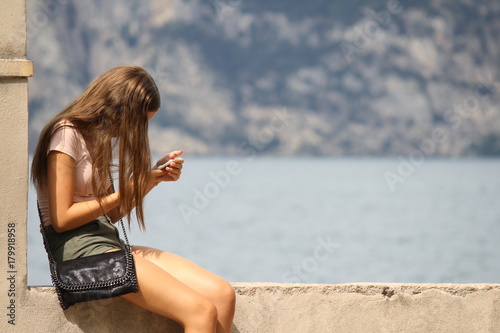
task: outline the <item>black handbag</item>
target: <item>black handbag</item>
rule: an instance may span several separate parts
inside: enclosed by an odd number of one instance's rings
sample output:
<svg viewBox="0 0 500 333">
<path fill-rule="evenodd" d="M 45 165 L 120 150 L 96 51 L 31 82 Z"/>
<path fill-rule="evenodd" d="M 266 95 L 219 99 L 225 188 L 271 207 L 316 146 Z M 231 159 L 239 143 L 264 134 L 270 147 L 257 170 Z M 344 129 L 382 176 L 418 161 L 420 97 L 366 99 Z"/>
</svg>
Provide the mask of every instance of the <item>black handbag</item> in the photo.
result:
<svg viewBox="0 0 500 333">
<path fill-rule="evenodd" d="M 62 308 L 66 309 L 77 303 L 114 297 L 134 292 L 138 292 L 138 287 L 134 262 L 122 218 L 120 222 L 126 242 L 126 248 L 123 250 L 114 251 L 60 262 L 56 262 L 50 250 L 47 236 L 42 223 L 41 226 L 41 231 L 45 248 L 48 255 L 52 282 L 55 288 Z M 40 210 L 38 206 L 40 220 L 42 221 Z"/>
</svg>

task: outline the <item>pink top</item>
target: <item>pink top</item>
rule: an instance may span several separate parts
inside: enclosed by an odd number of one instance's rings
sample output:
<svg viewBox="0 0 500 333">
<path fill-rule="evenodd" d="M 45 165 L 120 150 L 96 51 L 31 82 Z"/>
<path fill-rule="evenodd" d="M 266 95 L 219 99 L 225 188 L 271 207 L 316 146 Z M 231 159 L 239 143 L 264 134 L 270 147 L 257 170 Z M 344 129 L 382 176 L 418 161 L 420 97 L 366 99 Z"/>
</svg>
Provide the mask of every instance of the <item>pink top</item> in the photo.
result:
<svg viewBox="0 0 500 333">
<path fill-rule="evenodd" d="M 61 127 L 55 131 L 52 137 L 47 154 L 53 151 L 61 152 L 73 158 L 75 162 L 75 178 L 73 202 L 81 202 L 95 199 L 93 192 L 91 180 L 92 172 L 92 160 L 85 141 L 82 135 L 75 129 L 67 125 L 72 124 L 66 120 Z M 43 221 L 43 225 L 47 226 L 51 224 L 49 211 L 48 192 L 46 188 L 37 189 L 37 195 Z"/>
</svg>

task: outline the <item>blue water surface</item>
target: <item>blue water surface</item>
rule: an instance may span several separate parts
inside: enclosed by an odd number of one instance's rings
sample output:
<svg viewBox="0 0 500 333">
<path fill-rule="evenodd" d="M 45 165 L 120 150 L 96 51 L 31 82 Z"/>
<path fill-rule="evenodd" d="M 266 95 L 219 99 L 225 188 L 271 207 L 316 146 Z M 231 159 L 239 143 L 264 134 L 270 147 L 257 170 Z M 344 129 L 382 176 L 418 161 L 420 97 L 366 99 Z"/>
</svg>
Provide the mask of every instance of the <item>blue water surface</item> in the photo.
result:
<svg viewBox="0 0 500 333">
<path fill-rule="evenodd" d="M 233 282 L 274 282 L 335 283 L 368 282 L 459 283 L 500 283 L 500 159 L 428 159 L 415 164 L 396 158 L 243 158 L 204 158 L 187 156 L 182 178 L 178 182 L 161 184 L 151 192 L 146 201 L 147 230 L 143 232 L 133 225 L 129 233 L 131 243 L 156 247 L 176 253 L 189 259 Z M 47 261 L 39 232 L 35 195 L 31 188 L 29 195 L 29 227 L 28 282 L 32 285 L 50 284 Z"/>
</svg>

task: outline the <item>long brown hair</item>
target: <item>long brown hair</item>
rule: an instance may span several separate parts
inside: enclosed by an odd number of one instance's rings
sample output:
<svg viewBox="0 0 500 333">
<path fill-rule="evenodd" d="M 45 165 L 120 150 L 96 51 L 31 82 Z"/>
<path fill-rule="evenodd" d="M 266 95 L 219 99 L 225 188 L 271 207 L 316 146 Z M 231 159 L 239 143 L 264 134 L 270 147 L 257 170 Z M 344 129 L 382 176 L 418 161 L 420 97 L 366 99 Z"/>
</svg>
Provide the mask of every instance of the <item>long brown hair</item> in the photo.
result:
<svg viewBox="0 0 500 333">
<path fill-rule="evenodd" d="M 151 165 L 151 156 L 148 138 L 148 112 L 157 111 L 160 106 L 160 97 L 158 89 L 152 77 L 141 67 L 133 66 L 124 66 L 114 68 L 100 75 L 86 88 L 84 92 L 50 121 L 41 132 L 33 159 L 31 173 L 32 180 L 39 188 L 47 185 L 48 161 L 48 149 L 53 133 L 62 126 L 63 121 L 69 121 L 75 129 L 81 133 L 87 142 L 93 162 L 92 183 L 95 196 L 101 205 L 104 196 L 109 195 L 108 181 L 110 168 L 113 163 L 113 137 L 118 137 L 118 175 L 120 196 L 119 211 L 121 216 L 128 214 L 128 219 L 130 224 L 130 211 L 135 207 L 136 216 L 141 228 L 145 227 L 144 220 L 143 199 Z"/>
</svg>

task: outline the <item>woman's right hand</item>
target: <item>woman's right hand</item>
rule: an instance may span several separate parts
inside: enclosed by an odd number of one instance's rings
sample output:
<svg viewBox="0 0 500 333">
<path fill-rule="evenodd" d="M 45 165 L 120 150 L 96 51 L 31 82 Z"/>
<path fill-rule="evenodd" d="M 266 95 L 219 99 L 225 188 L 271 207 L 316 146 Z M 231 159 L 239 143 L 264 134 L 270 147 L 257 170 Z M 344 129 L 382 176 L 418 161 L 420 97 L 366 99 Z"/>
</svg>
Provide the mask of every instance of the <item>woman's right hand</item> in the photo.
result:
<svg viewBox="0 0 500 333">
<path fill-rule="evenodd" d="M 150 171 L 149 178 L 149 179 L 146 191 L 148 193 L 161 182 L 163 177 L 164 177 L 163 170 L 153 169 Z"/>
</svg>

